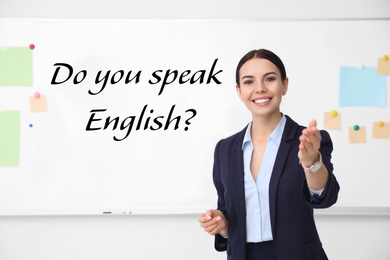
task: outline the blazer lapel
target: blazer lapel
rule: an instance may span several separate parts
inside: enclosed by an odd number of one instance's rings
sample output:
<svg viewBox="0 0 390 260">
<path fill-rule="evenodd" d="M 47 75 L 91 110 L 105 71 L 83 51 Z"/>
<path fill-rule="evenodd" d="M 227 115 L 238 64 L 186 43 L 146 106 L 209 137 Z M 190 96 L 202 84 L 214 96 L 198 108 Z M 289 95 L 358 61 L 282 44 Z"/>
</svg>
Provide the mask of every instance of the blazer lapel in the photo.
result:
<svg viewBox="0 0 390 260">
<path fill-rule="evenodd" d="M 276 200 L 277 192 L 279 181 L 283 173 L 283 171 L 288 155 L 290 151 L 291 147 L 288 141 L 294 138 L 298 125 L 290 118 L 286 115 L 286 123 L 279 148 L 276 158 L 270 182 L 269 191 L 270 212 L 272 231 L 273 235 L 275 231 L 275 224 L 276 204 Z"/>
<path fill-rule="evenodd" d="M 246 129 L 246 126 L 237 136 L 235 141 L 232 146 L 230 162 L 231 166 L 230 168 L 231 170 L 230 174 L 231 178 L 230 182 L 231 186 L 231 190 L 235 193 L 231 195 L 234 203 L 235 212 L 238 219 L 245 222 L 246 218 L 245 201 L 244 174 L 244 168 L 243 157 L 242 144 Z M 246 228 L 244 228 L 244 232 L 246 232 Z M 242 225 L 244 227 L 246 226 Z"/>
</svg>

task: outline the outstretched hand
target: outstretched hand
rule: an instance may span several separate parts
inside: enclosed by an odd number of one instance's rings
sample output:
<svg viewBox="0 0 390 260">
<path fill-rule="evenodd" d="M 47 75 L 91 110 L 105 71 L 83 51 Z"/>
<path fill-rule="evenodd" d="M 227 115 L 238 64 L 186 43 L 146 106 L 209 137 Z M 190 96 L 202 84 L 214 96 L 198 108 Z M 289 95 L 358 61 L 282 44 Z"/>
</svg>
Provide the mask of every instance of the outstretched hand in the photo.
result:
<svg viewBox="0 0 390 260">
<path fill-rule="evenodd" d="M 298 156 L 300 160 L 301 164 L 302 164 L 306 167 L 309 167 L 314 163 L 319 160 L 319 151 L 321 140 L 321 136 L 319 131 L 317 128 L 317 122 L 316 120 L 312 120 L 307 128 L 302 131 L 302 135 L 299 138 L 300 142 Z"/>
</svg>

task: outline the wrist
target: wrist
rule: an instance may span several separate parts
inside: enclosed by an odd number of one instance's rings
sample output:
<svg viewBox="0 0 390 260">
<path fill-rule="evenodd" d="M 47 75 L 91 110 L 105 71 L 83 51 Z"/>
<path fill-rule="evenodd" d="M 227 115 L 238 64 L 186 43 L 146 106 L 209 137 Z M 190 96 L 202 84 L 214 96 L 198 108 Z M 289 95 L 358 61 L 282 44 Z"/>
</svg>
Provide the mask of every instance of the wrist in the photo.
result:
<svg viewBox="0 0 390 260">
<path fill-rule="evenodd" d="M 308 171 L 312 173 L 313 173 L 319 170 L 322 166 L 322 157 L 320 152 L 318 150 L 318 159 L 313 162 L 307 166 L 306 166 L 304 162 L 303 164 L 300 160 L 300 163 L 304 170 Z"/>
<path fill-rule="evenodd" d="M 220 235 L 225 238 L 228 238 L 228 224 L 226 220 L 225 219 L 226 223 L 225 221 L 225 227 L 221 230 L 219 232 Z"/>
</svg>

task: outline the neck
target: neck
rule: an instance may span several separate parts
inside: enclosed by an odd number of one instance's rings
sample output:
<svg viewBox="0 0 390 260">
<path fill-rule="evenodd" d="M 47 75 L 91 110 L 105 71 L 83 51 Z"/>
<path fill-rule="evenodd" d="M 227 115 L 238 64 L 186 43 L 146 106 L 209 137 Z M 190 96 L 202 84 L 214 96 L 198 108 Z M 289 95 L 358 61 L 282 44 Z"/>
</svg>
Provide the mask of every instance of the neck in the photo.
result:
<svg viewBox="0 0 390 260">
<path fill-rule="evenodd" d="M 282 116 L 278 110 L 278 113 L 276 113 L 271 116 L 264 117 L 262 116 L 253 116 L 253 121 L 251 131 L 252 142 L 258 142 L 267 141 L 268 137 L 272 133 L 279 123 L 282 117 Z"/>
</svg>

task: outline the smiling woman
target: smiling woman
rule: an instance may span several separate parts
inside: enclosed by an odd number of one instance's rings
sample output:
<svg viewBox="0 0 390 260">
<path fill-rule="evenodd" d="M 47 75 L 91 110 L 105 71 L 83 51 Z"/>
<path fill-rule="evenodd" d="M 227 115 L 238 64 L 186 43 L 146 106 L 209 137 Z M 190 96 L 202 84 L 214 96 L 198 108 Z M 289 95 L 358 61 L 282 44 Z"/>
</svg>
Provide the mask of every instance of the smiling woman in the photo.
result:
<svg viewBox="0 0 390 260">
<path fill-rule="evenodd" d="M 288 78 L 282 79 L 281 73 L 277 66 L 275 66 L 270 60 L 255 57 L 244 63 L 240 70 L 241 78 L 236 86 L 237 92 L 240 98 L 251 112 L 253 117 L 266 115 L 275 120 L 275 124 L 279 122 L 281 117 L 279 108 L 282 97 L 287 90 L 288 86 Z"/>
<path fill-rule="evenodd" d="M 218 209 L 207 211 L 199 217 L 199 221 L 206 232 L 215 236 L 215 248 L 219 251 L 227 251 L 228 259 L 235 260 L 244 259 L 253 260 L 258 259 L 277 260 L 322 260 L 327 259 L 318 235 L 313 216 L 313 208 L 328 208 L 337 201 L 339 186 L 333 172 L 333 166 L 331 162 L 332 142 L 328 133 L 317 129 L 316 120 L 312 120 L 307 128 L 299 125 L 280 111 L 280 105 L 288 87 L 288 80 L 283 63 L 277 55 L 267 49 L 249 51 L 240 61 L 236 70 L 236 89 L 239 97 L 252 114 L 252 121 L 242 131 L 220 141 L 215 148 L 213 178 L 218 195 Z"/>
</svg>

